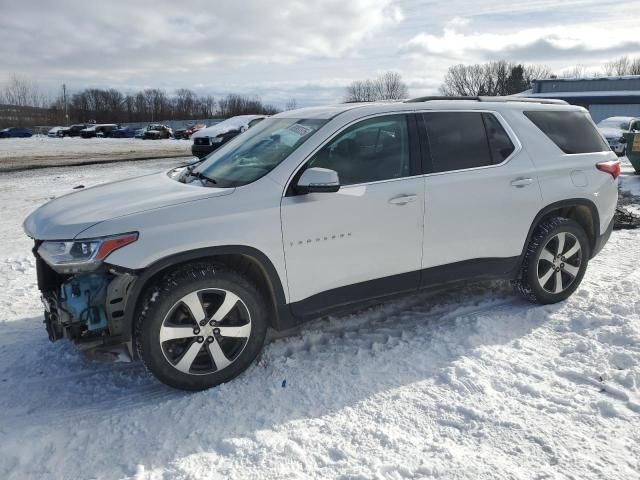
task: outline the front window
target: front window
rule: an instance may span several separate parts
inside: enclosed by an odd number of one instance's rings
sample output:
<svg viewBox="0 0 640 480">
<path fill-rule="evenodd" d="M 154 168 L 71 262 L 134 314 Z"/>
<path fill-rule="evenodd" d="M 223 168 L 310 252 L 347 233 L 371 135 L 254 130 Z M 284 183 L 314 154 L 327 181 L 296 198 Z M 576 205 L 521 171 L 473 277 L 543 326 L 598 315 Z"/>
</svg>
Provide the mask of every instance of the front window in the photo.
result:
<svg viewBox="0 0 640 480">
<path fill-rule="evenodd" d="M 406 115 L 398 114 L 371 118 L 360 122 L 348 128 L 320 150 L 309 162 L 308 168 L 317 167 L 330 169 L 336 171 L 343 186 L 407 177 L 410 173 L 409 141 Z"/>
<path fill-rule="evenodd" d="M 213 181 L 216 187 L 236 187 L 248 184 L 260 178 L 268 173 L 278 165 L 317 131 L 327 121 L 319 119 L 306 119 L 268 118 L 243 133 L 209 155 L 200 167 L 196 168 L 195 173 Z"/>
</svg>

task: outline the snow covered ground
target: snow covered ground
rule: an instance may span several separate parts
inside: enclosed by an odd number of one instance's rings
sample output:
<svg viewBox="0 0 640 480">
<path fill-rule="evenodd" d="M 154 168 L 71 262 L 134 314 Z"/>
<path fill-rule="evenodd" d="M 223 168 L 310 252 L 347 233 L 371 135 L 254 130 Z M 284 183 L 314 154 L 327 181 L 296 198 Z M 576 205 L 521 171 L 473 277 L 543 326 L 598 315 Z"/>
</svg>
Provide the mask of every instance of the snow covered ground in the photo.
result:
<svg viewBox="0 0 640 480">
<path fill-rule="evenodd" d="M 49 343 L 43 327 L 30 242 L 21 232 L 21 221 L 35 206 L 80 184 L 86 186 L 174 165 L 176 161 L 151 161 L 0 174 L 0 211 L 4 223 L 0 232 L 0 297 L 0 479 L 50 478 L 81 479 L 328 478 L 361 479 L 382 478 L 514 478 L 633 479 L 640 476 L 640 230 L 614 232 L 608 246 L 591 263 L 580 290 L 566 302 L 555 306 L 533 306 L 512 295 L 507 285 L 495 284 L 413 296 L 345 317 L 316 320 L 291 337 L 272 340 L 257 363 L 233 382 L 196 395 L 172 390 L 156 382 L 136 363 L 103 364 L 88 360 L 67 342 Z M 625 186 L 640 177 L 626 177 Z"/>
<path fill-rule="evenodd" d="M 34 136 L 29 138 L 0 139 L 0 169 L 17 167 L 28 165 L 54 164 L 72 160 L 95 161 L 110 159 L 141 157 L 175 156 L 180 155 L 190 156 L 191 141 L 182 140 L 145 140 L 130 138 L 117 139 L 107 138 L 99 138 L 85 139 L 77 137 L 69 138 L 51 138 L 44 136 Z"/>
<path fill-rule="evenodd" d="M 635 196 L 640 196 L 640 175 L 636 174 L 631 164 L 626 157 L 622 157 L 622 169 L 623 175 L 621 178 L 621 189 L 630 193 Z"/>
</svg>

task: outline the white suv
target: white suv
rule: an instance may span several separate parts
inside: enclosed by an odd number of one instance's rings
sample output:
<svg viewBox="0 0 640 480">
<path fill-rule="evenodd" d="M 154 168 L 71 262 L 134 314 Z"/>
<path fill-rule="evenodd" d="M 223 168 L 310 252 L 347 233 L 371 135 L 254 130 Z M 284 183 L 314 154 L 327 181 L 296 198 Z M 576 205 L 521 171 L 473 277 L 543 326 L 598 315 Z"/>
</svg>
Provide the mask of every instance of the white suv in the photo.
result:
<svg viewBox="0 0 640 480">
<path fill-rule="evenodd" d="M 530 301 L 552 303 L 566 299 L 580 284 L 590 258 L 599 252 L 611 233 L 620 164 L 584 109 L 552 101 L 527 102 L 496 98 L 451 99 L 423 98 L 400 103 L 352 104 L 289 111 L 264 120 L 200 162 L 171 170 L 90 188 L 55 199 L 32 213 L 24 223 L 25 232 L 35 240 L 39 285 L 46 308 L 45 319 L 50 339 L 68 338 L 86 347 L 124 342 L 133 357 L 139 356 L 158 379 L 174 387 L 197 390 L 228 381 L 246 369 L 261 350 L 267 328 L 288 329 L 310 318 L 379 301 L 383 297 L 460 281 L 509 278 Z"/>
</svg>

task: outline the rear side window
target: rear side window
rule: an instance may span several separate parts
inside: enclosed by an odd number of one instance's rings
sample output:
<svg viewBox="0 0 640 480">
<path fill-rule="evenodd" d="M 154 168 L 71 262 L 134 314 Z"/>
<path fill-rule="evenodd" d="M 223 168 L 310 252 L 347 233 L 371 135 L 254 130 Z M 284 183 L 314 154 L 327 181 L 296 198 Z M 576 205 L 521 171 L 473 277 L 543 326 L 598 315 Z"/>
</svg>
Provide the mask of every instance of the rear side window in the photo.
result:
<svg viewBox="0 0 640 480">
<path fill-rule="evenodd" d="M 423 116 L 427 132 L 432 163 L 433 172 L 442 172 L 487 166 L 492 164 L 492 158 L 481 112 L 431 112 L 422 114 Z"/>
<path fill-rule="evenodd" d="M 568 111 L 525 111 L 524 115 L 530 120 L 550 139 L 566 154 L 576 154 L 609 151 L 609 146 L 589 120 L 586 114 L 582 112 Z"/>
</svg>

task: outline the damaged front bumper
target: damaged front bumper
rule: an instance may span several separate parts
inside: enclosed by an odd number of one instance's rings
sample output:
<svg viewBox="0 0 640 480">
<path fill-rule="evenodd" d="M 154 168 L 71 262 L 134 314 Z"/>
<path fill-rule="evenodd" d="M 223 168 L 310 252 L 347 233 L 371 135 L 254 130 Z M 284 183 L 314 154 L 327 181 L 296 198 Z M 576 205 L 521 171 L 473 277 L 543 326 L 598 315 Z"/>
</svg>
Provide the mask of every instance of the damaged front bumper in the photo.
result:
<svg viewBox="0 0 640 480">
<path fill-rule="evenodd" d="M 124 318 L 128 294 L 138 276 L 129 272 L 121 272 L 105 264 L 93 272 L 64 275 L 53 270 L 38 254 L 35 248 L 37 278 L 45 313 L 44 323 L 50 340 L 68 339 L 84 348 L 89 348 L 101 345 L 111 345 L 123 343 L 124 333 Z"/>
</svg>

